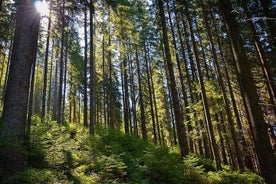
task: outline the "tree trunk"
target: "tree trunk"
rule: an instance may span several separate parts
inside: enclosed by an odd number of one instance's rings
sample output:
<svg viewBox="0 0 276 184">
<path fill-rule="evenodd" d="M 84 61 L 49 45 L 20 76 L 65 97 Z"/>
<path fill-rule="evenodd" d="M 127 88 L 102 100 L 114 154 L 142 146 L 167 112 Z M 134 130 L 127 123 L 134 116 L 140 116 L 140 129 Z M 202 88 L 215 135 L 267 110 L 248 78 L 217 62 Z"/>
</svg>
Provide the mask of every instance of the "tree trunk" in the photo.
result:
<svg viewBox="0 0 276 184">
<path fill-rule="evenodd" d="M 239 169 L 243 170 L 244 168 L 243 155 L 241 151 L 240 147 L 238 143 L 237 136 L 234 125 L 234 121 L 233 119 L 229 101 L 227 96 L 226 89 L 222 76 L 220 63 L 219 62 L 216 50 L 215 51 L 215 46 L 212 34 L 210 25 L 208 21 L 207 12 L 204 5 L 202 0 L 200 0 L 201 5 L 203 10 L 203 14 L 207 32 L 207 35 L 209 39 L 214 62 L 216 71 L 217 73 L 217 79 L 222 93 L 223 101 L 225 108 L 226 114 L 228 121 L 228 126 L 230 130 L 231 136 L 231 138 L 233 142 L 234 148 L 234 152 L 237 160 L 238 161 L 233 163 L 237 163 L 236 167 Z"/>
<path fill-rule="evenodd" d="M 31 72 L 30 83 L 30 87 L 28 99 L 28 105 L 27 118 L 25 132 L 26 135 L 25 140 L 27 146 L 30 140 L 31 124 L 31 120 L 33 113 L 33 100 L 35 84 L 35 78 L 36 66 L 36 62 L 34 62 L 32 66 Z"/>
<path fill-rule="evenodd" d="M 63 80 L 64 78 L 63 82 L 64 86 L 63 88 L 62 105 L 62 122 L 66 123 L 65 114 L 66 101 L 66 97 L 67 81 L 67 71 L 68 65 L 67 67 L 68 59 L 68 41 L 70 44 L 70 34 L 69 36 L 67 31 L 65 38 L 66 36 L 65 41 L 65 49 L 64 66 L 64 75 Z"/>
<path fill-rule="evenodd" d="M 228 163 L 226 155 L 226 151 L 225 151 L 226 149 L 224 144 L 224 140 L 223 138 L 221 124 L 217 114 L 216 113 L 216 117 L 215 117 L 217 122 L 216 123 L 217 128 L 218 130 L 219 140 L 221 148 L 221 155 L 223 164 L 227 165 Z"/>
<path fill-rule="evenodd" d="M 181 87 L 181 91 L 183 96 L 183 106 L 185 117 L 184 115 L 185 120 L 184 121 L 188 122 L 188 134 L 190 134 L 192 131 L 191 120 L 190 116 L 190 112 L 188 108 L 187 107 L 189 106 L 188 102 L 188 98 L 185 85 L 184 84 L 184 76 L 182 71 L 182 67 L 181 67 L 179 54 L 177 48 L 176 38 L 175 34 L 174 27 L 172 20 L 172 16 L 170 11 L 169 9 L 170 7 L 168 1 L 167 3 L 167 8 L 169 12 L 168 14 L 169 16 L 169 20 L 172 36 L 173 46 L 175 51 L 175 55 L 176 59 L 177 67 L 179 75 Z M 189 151 L 193 153 L 194 151 L 194 147 L 192 138 L 189 136 Z"/>
<path fill-rule="evenodd" d="M 88 53 L 88 46 L 87 29 L 87 3 L 85 3 L 84 8 L 84 45 L 85 43 L 84 50 L 84 60 L 83 65 L 84 63 L 83 74 L 83 91 L 84 99 L 83 101 L 84 105 L 83 110 L 84 126 L 87 127 L 88 127 L 88 114 L 87 116 L 88 110 L 88 103 L 87 86 L 87 71 Z"/>
<path fill-rule="evenodd" d="M 89 13 L 90 21 L 90 124 L 89 126 L 90 134 L 94 135 L 94 127 L 96 120 L 96 110 L 95 112 L 96 106 L 96 81 L 95 77 L 96 77 L 95 71 L 95 67 L 94 50 L 94 21 L 93 23 L 94 7 L 93 0 L 90 0 L 90 15 Z"/>
<path fill-rule="evenodd" d="M 53 66 L 53 61 L 54 51 L 52 51 L 51 58 L 50 70 L 49 77 L 48 93 L 47 106 L 47 114 L 49 114 L 51 109 L 51 105 L 52 89 L 52 82 Z M 53 48 L 54 46 L 54 42 L 53 40 L 52 47 Z"/>
<path fill-rule="evenodd" d="M 181 152 L 181 156 L 183 157 L 187 155 L 188 153 L 188 144 L 186 132 L 183 120 L 183 113 L 181 109 L 181 107 L 178 96 L 178 92 L 176 86 L 175 75 L 174 77 L 173 63 L 172 63 L 168 37 L 167 28 L 165 17 L 165 14 L 162 0 L 158 0 L 159 15 L 161 20 L 160 25 L 162 29 L 162 34 L 164 45 L 166 62 L 169 74 L 169 83 L 172 97 L 174 114 L 175 114 L 175 119 L 177 130 L 177 134 Z"/>
<path fill-rule="evenodd" d="M 264 49 L 263 49 L 256 30 L 255 27 L 253 20 L 251 20 L 252 16 L 251 16 L 249 11 L 247 7 L 247 3 L 244 1 L 242 1 L 242 5 L 244 9 L 246 17 L 248 20 L 248 26 L 251 32 L 251 36 L 254 43 L 255 48 L 258 54 L 261 66 L 265 79 L 265 81 L 270 99 L 270 102 L 273 108 L 274 113 L 276 116 L 276 87 L 274 82 L 273 81 L 273 76 L 268 63 L 267 58 L 266 60 Z M 273 25 L 273 22 L 271 22 L 271 25 Z M 262 0 L 264 1 L 266 0 Z"/>
<path fill-rule="evenodd" d="M 3 89 L 3 92 L 1 100 L 2 104 L 4 103 L 5 93 L 6 95 L 6 89 L 8 77 L 9 72 L 10 68 L 11 59 L 12 51 L 13 41 L 11 38 L 9 49 L 8 56 L 8 60 L 6 68 L 5 77 Z"/>
<path fill-rule="evenodd" d="M 25 152 L 23 143 L 25 134 L 25 129 L 27 110 L 28 99 L 30 80 L 31 68 L 36 59 L 37 44 L 39 27 L 40 17 L 34 6 L 34 1 L 19 1 L 17 8 L 17 15 L 16 24 L 10 70 L 7 85 L 2 117 L 3 128 L 1 130 L 1 139 L 6 147 L 5 151 L 1 154 L 1 164 L 3 167 L 3 172 L 1 178 L 3 183 L 8 177 L 21 170 L 25 164 L 27 156 Z"/>
<path fill-rule="evenodd" d="M 64 31 L 65 23 L 65 0 L 62 1 L 61 14 L 62 23 L 61 32 L 61 42 L 60 59 L 60 63 L 59 81 L 58 95 L 57 110 L 57 119 L 58 123 L 63 124 L 62 119 L 63 112 L 62 105 L 63 87 L 63 81 L 64 63 L 64 35 L 65 29 Z"/>
<path fill-rule="evenodd" d="M 41 116 L 41 121 L 44 122 L 46 111 L 46 93 L 47 89 L 48 75 L 48 65 L 49 47 L 50 37 L 51 21 L 52 15 L 51 17 L 51 12 L 52 0 L 50 2 L 50 12 L 48 22 L 47 34 L 46 45 L 45 58 L 44 65 L 44 69 L 43 86 L 42 99 Z"/>
<path fill-rule="evenodd" d="M 201 92 L 201 96 L 205 118 L 206 127 L 209 138 L 211 149 L 213 156 L 216 162 L 216 166 L 218 170 L 221 170 L 221 166 L 219 156 L 218 147 L 215 138 L 214 131 L 211 119 L 211 117 L 209 109 L 209 105 L 207 101 L 207 97 L 203 79 L 203 76 L 200 63 L 199 52 L 196 44 L 195 37 L 192 24 L 191 19 L 188 8 L 188 3 L 184 0 L 183 0 L 183 4 L 185 8 L 185 14 L 188 21 L 189 30 L 191 35 L 192 43 L 194 51 L 195 56 L 196 70 L 199 81 Z"/>
<path fill-rule="evenodd" d="M 137 133 L 137 115 L 136 111 L 137 113 L 136 106 L 136 98 L 135 100 L 136 95 L 134 79 L 134 71 L 133 62 L 132 58 L 130 58 L 129 69 L 130 77 L 130 81 L 131 97 L 131 115 L 133 120 L 132 127 L 132 132 L 131 132 L 134 136 L 135 134 L 136 131 Z"/>
<path fill-rule="evenodd" d="M 140 110 L 141 115 L 141 119 L 142 135 L 143 139 L 147 139 L 146 127 L 145 112 L 144 101 L 142 89 L 141 75 L 141 71 L 140 66 L 138 55 L 138 49 L 136 45 L 136 61 L 137 67 L 138 83 L 139 99 Z M 138 135 L 138 132 L 137 133 Z"/>
<path fill-rule="evenodd" d="M 259 102 L 257 91 L 254 81 L 252 73 L 250 69 L 250 64 L 243 46 L 243 41 L 240 34 L 239 26 L 232 12 L 232 6 L 230 0 L 220 0 L 220 6 L 223 16 L 226 27 L 227 32 L 230 40 L 232 50 L 236 64 L 238 72 L 238 78 L 241 90 L 244 95 L 246 104 L 248 108 L 249 112 L 249 118 L 253 124 L 253 133 L 256 139 L 255 145 L 258 158 L 260 166 L 260 170 L 261 174 L 265 179 L 267 183 L 276 183 L 276 167 L 275 160 L 269 140 L 267 129 Z"/>
<path fill-rule="evenodd" d="M 275 10 L 275 6 L 274 4 L 274 8 L 271 6 L 273 6 L 272 3 L 274 1 L 270 0 L 260 0 L 261 3 L 263 7 L 263 10 L 267 19 L 266 18 L 269 27 L 270 29 L 270 34 L 272 38 L 271 37 L 272 43 L 272 48 L 274 52 L 276 49 L 276 28 L 275 17 L 276 15 Z M 274 3 L 275 4 L 275 1 Z"/>
<path fill-rule="evenodd" d="M 153 86 L 152 86 L 150 78 L 151 78 L 151 74 L 150 72 L 151 68 L 150 59 L 148 56 L 148 49 L 146 43 L 144 43 L 145 59 L 146 72 L 147 78 L 147 82 L 149 93 L 150 109 L 151 118 L 152 122 L 152 125 L 154 140 L 155 145 L 157 142 L 157 140 L 156 125 L 154 112 L 153 105 L 152 94 L 152 90 Z"/>
</svg>

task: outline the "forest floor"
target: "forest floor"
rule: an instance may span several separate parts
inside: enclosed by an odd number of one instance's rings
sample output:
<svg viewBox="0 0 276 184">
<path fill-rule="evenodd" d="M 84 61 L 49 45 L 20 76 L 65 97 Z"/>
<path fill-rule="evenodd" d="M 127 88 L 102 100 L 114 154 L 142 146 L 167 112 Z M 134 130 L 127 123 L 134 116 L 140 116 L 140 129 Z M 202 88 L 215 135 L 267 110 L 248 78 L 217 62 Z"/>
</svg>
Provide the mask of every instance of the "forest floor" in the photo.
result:
<svg viewBox="0 0 276 184">
<path fill-rule="evenodd" d="M 190 155 L 183 159 L 180 158 L 177 148 L 173 150 L 166 147 L 158 146 L 154 145 L 132 136 L 125 135 L 118 131 L 112 131 L 101 128 L 97 128 L 94 137 L 90 136 L 87 130 L 80 125 L 61 126 L 54 122 L 48 122 L 42 125 L 39 118 L 35 117 L 32 124 L 29 149 L 28 164 L 23 171 L 10 178 L 7 183 L 26 183 L 43 184 L 47 183 L 51 184 L 58 183 L 66 184 L 71 183 L 82 184 L 112 184 L 120 183 L 131 184 L 220 184 L 229 184 L 238 183 L 253 184 L 264 183 L 263 179 L 255 173 L 248 171 L 242 173 L 232 170 L 230 166 L 223 166 L 223 171 L 216 171 L 213 161 L 193 155 Z"/>
</svg>

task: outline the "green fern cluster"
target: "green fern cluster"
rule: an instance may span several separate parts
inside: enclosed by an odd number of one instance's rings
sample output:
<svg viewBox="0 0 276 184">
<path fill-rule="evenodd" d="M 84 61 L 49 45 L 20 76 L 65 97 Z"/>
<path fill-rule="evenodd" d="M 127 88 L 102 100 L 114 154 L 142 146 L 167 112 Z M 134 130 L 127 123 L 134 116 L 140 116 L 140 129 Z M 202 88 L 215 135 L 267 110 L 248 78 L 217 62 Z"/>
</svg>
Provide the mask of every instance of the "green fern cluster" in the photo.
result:
<svg viewBox="0 0 276 184">
<path fill-rule="evenodd" d="M 29 148 L 29 156 L 28 165 L 25 170 L 9 179 L 9 183 L 61 183 L 65 184 L 69 183 L 100 184 L 118 183 L 131 184 L 177 184 L 206 183 L 215 184 L 219 183 L 223 184 L 242 183 L 253 184 L 264 183 L 262 178 L 251 172 L 240 173 L 236 171 L 225 170 L 217 172 L 212 161 L 207 159 L 201 158 L 195 155 L 190 155 L 181 160 L 179 154 L 171 151 L 167 147 L 155 146 L 135 137 L 117 131 L 100 128 L 96 128 L 96 133 L 93 137 L 80 125 L 61 126 L 55 122 L 46 122 L 42 125 L 39 118 L 34 117 L 31 129 Z"/>
</svg>

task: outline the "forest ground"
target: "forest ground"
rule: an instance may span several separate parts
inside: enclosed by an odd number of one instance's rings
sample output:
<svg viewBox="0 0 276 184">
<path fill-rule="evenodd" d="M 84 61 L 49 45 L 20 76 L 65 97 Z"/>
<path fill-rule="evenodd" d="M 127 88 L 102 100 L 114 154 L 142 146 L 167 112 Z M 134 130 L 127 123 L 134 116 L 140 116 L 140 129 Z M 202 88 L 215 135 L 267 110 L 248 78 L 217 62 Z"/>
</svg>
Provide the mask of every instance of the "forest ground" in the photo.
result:
<svg viewBox="0 0 276 184">
<path fill-rule="evenodd" d="M 65 184 L 69 183 L 106 184 L 110 183 L 147 184 L 179 184 L 208 183 L 215 184 L 220 183 L 225 184 L 240 183 L 253 184 L 264 183 L 264 180 L 256 174 L 248 170 L 242 173 L 233 169 L 229 166 L 223 166 L 223 171 L 216 171 L 214 161 L 194 155 L 190 155 L 181 160 L 178 148 L 172 149 L 165 147 L 153 145 L 138 138 L 124 134 L 118 131 L 108 130 L 98 127 L 94 136 L 90 136 L 88 132 L 85 128 L 78 124 L 63 126 L 49 121 L 41 125 L 39 117 L 33 117 L 28 154 L 28 164 L 23 171 L 10 178 L 7 183 L 33 183 L 37 184 L 41 183 L 60 183 Z"/>
</svg>

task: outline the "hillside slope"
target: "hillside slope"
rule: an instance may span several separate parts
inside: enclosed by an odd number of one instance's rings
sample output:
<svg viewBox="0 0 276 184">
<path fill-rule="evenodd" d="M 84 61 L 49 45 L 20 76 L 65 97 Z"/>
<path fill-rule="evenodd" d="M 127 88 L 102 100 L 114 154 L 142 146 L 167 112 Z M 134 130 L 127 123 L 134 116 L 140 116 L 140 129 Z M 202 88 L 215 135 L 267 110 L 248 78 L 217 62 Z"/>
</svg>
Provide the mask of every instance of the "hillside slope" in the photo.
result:
<svg viewBox="0 0 276 184">
<path fill-rule="evenodd" d="M 60 183 L 64 184 L 71 183 L 104 184 L 113 183 L 144 184 L 166 184 L 217 183 L 240 183 L 253 184 L 264 183 L 263 179 L 257 175 L 251 172 L 238 173 L 237 171 L 231 171 L 229 166 L 224 166 L 224 170 L 217 172 L 212 161 L 198 157 L 194 155 L 190 155 L 182 161 L 176 151 L 172 152 L 167 147 L 155 146 L 144 141 L 131 136 L 125 135 L 117 131 L 110 131 L 100 128 L 98 128 L 94 137 L 90 137 L 87 131 L 81 125 L 67 126 L 60 126 L 55 122 L 48 122 L 45 124 L 41 124 L 39 118 L 34 118 L 32 128 L 29 149 L 29 155 L 28 164 L 23 172 L 19 173 L 11 178 L 8 183 L 32 183 L 36 184 L 43 183 Z"/>
</svg>

